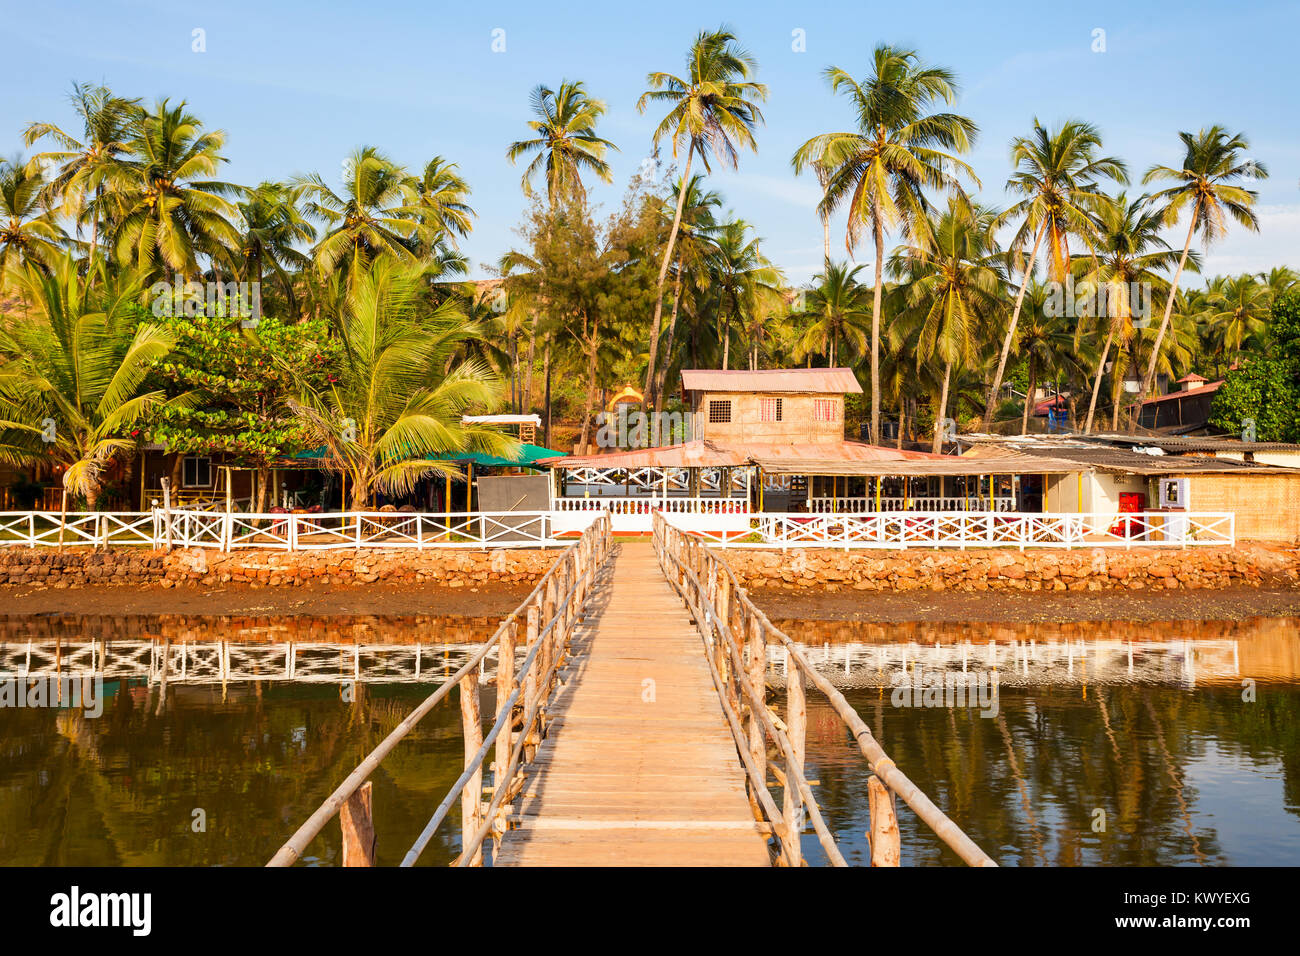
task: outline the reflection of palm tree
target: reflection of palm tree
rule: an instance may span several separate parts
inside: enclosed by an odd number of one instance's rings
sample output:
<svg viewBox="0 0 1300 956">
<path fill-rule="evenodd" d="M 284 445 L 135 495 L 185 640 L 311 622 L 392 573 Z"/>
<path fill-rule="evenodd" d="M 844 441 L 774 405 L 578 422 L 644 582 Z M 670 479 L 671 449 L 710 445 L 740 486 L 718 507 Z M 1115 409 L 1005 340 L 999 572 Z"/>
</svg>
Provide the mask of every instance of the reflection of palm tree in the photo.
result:
<svg viewBox="0 0 1300 956">
<path fill-rule="evenodd" d="M 1143 692 L 1143 702 L 1152 721 L 1156 741 L 1162 756 L 1167 774 L 1172 782 L 1172 788 L 1184 825 L 1184 829 L 1191 842 L 1193 851 L 1198 863 L 1205 866 L 1207 859 L 1200 847 L 1199 841 L 1193 830 L 1189 809 L 1184 796 L 1184 781 L 1168 749 L 1160 720 L 1151 702 L 1149 692 Z"/>
<path fill-rule="evenodd" d="M 1021 795 L 1022 805 L 1032 834 L 1039 859 L 1046 865 L 1043 838 L 1033 811 L 1026 783 L 1022 774 L 1016 757 L 1012 738 L 1007 727 L 1004 715 L 1000 711 L 996 718 L 996 723 L 1006 747 L 1009 767 Z"/>
</svg>

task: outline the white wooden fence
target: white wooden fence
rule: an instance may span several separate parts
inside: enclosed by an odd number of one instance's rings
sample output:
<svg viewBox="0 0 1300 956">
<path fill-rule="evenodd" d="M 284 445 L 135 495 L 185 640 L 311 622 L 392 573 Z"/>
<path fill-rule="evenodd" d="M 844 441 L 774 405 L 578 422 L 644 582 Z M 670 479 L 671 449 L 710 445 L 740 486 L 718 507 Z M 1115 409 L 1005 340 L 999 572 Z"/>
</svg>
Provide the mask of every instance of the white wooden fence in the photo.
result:
<svg viewBox="0 0 1300 956">
<path fill-rule="evenodd" d="M 582 531 L 599 517 L 603 509 L 584 512 L 557 526 L 553 511 L 478 513 L 358 512 L 310 514 L 218 512 L 173 509 L 169 514 L 159 509 L 146 513 L 68 513 L 62 522 L 59 512 L 0 512 L 0 546 L 144 545 L 151 547 L 211 548 L 225 550 L 255 548 L 289 551 L 366 548 L 400 549 L 451 548 L 542 548 L 564 546 L 572 542 L 557 536 Z"/>
<path fill-rule="evenodd" d="M 1235 514 L 1224 512 L 1058 513 L 1054 514 L 986 512 L 911 512 L 831 515 L 755 514 L 747 530 L 717 530 L 689 516 L 666 514 L 665 519 L 676 528 L 726 547 L 781 548 L 908 548 L 1046 547 L 1051 548 L 1232 546 L 1235 542 Z"/>
</svg>

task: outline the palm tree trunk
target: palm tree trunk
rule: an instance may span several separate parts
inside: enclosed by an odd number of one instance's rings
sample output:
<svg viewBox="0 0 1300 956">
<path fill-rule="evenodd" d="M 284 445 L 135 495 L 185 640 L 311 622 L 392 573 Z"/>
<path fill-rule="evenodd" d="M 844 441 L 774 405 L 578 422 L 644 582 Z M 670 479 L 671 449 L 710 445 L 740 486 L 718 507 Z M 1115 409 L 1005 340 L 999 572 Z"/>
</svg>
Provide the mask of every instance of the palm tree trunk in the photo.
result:
<svg viewBox="0 0 1300 956">
<path fill-rule="evenodd" d="M 879 361 L 879 354 L 882 296 L 883 259 L 884 247 L 883 224 L 878 209 L 873 215 L 873 232 L 876 255 L 872 318 L 871 345 L 871 443 L 876 445 L 880 444 L 880 427 L 881 407 Z"/>
<path fill-rule="evenodd" d="M 1097 400 L 1106 362 L 1114 337 L 1114 320 L 1112 320 L 1105 343 L 1103 351 L 1094 380 L 1092 392 L 1083 430 L 1086 435 L 1091 432 Z"/>
<path fill-rule="evenodd" d="M 682 261 L 679 256 L 677 263 L 672 310 L 663 360 L 659 365 L 653 388 L 653 403 L 654 415 L 651 426 L 651 441 L 653 445 L 661 445 L 660 426 L 663 404 L 663 394 L 669 367 L 672 361 L 679 311 L 682 276 Z"/>
<path fill-rule="evenodd" d="M 729 366 L 730 319 L 728 314 L 724 322 L 724 340 L 723 363 L 723 370 L 728 370 Z"/>
<path fill-rule="evenodd" d="M 1017 325 L 1026 292 L 1046 228 L 1045 223 L 1039 228 L 1031 255 L 1025 267 L 1012 316 L 1003 344 L 997 369 L 988 396 L 982 430 L 988 433 L 994 412 L 997 393 L 1001 386 L 1011 348 L 1014 342 Z"/>
<path fill-rule="evenodd" d="M 664 288 L 666 279 L 681 221 L 685 198 L 689 183 L 694 146 L 693 141 L 689 148 L 679 190 L 675 212 L 657 282 L 657 293 L 650 337 L 645 391 L 650 392 L 653 388 L 658 342 L 661 329 Z M 653 396 L 647 394 L 646 398 L 653 404 Z"/>
<path fill-rule="evenodd" d="M 527 354 L 527 362 L 525 370 L 524 392 L 525 413 L 530 413 L 533 408 L 533 397 L 532 388 L 536 346 L 536 318 L 535 315 L 530 326 L 529 343 Z"/>
<path fill-rule="evenodd" d="M 546 333 L 543 362 L 544 366 L 543 372 L 544 380 L 544 445 L 549 448 L 551 443 L 551 415 L 552 411 L 551 396 L 551 360 L 552 350 L 551 333 Z"/>
<path fill-rule="evenodd" d="M 1129 423 L 1128 432 L 1132 435 L 1136 430 L 1141 402 L 1148 397 L 1153 383 L 1161 347 L 1170 319 L 1181 275 L 1188 257 L 1198 216 L 1200 203 L 1199 199 L 1192 212 L 1191 220 L 1180 260 L 1169 290 L 1163 317 L 1154 343 L 1148 364 Z"/>
<path fill-rule="evenodd" d="M 1028 386 L 1023 409 L 1021 435 L 1027 435 L 1028 423 L 1031 409 L 1034 404 L 1034 400 L 1037 384 L 1037 367 L 1032 351 L 1029 356 L 1029 371 Z"/>
<path fill-rule="evenodd" d="M 587 391 L 585 399 L 580 442 L 580 454 L 585 454 L 589 438 L 589 433 L 595 402 L 597 386 L 596 382 L 598 350 L 598 330 L 599 320 L 593 322 L 589 347 Z"/>
<path fill-rule="evenodd" d="M 942 445 L 943 425 L 946 415 L 946 410 L 949 393 L 952 362 L 948 361 L 945 366 L 945 370 L 938 409 L 935 420 L 932 444 L 932 453 L 939 453 Z"/>
<path fill-rule="evenodd" d="M 271 468 L 265 464 L 260 464 L 257 469 L 257 492 L 255 508 L 256 513 L 267 513 L 267 500 L 271 478 Z"/>
</svg>

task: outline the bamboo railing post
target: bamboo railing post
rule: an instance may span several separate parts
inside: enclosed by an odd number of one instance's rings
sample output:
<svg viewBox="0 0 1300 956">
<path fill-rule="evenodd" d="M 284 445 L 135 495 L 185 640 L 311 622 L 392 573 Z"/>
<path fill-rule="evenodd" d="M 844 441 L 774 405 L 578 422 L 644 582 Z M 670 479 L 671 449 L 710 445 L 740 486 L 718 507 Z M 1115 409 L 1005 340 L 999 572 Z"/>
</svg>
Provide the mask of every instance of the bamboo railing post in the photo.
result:
<svg viewBox="0 0 1300 956">
<path fill-rule="evenodd" d="M 764 629 L 757 615 L 751 615 L 749 622 L 749 640 L 748 679 L 758 699 L 749 701 L 751 712 L 749 716 L 749 746 L 751 757 L 760 774 L 760 779 L 766 779 L 766 748 L 764 727 L 756 709 L 765 707 L 764 699 L 766 663 L 766 650 Z"/>
<path fill-rule="evenodd" d="M 523 675 L 524 691 L 524 715 L 531 713 L 537 698 L 537 677 L 540 653 Z M 537 605 L 528 607 L 526 621 L 526 650 L 530 651 L 538 639 L 540 614 Z M 537 741 L 533 739 L 531 726 L 523 725 L 520 732 L 526 737 L 525 755 L 528 762 L 535 757 Z"/>
<path fill-rule="evenodd" d="M 464 748 L 465 769 L 468 770 L 483 742 L 479 677 L 481 672 L 481 665 L 476 665 L 465 674 L 460 683 L 459 690 Z M 462 853 L 473 839 L 481 824 L 482 788 L 482 771 L 481 766 L 475 770 L 461 794 L 462 830 Z M 482 866 L 482 846 L 474 848 L 470 866 Z"/>
<path fill-rule="evenodd" d="M 515 689 L 515 648 L 518 626 L 517 620 L 512 619 L 502 631 L 498 644 L 498 658 L 496 676 L 496 706 L 499 712 Z M 495 752 L 493 785 L 495 790 L 510 786 L 510 781 L 503 778 L 508 766 L 510 753 L 513 745 L 512 736 L 508 731 L 499 735 L 496 741 Z M 513 726 L 513 718 L 511 714 L 506 714 L 507 726 Z"/>
<path fill-rule="evenodd" d="M 339 817 L 342 834 L 342 866 L 347 867 L 373 867 L 375 863 L 376 835 L 373 824 L 372 805 L 372 781 L 366 781 L 340 806 Z"/>
<path fill-rule="evenodd" d="M 868 779 L 868 786 L 871 830 L 870 837 L 873 867 L 899 867 L 901 858 L 901 844 L 895 809 L 893 792 L 886 787 L 876 774 L 872 774 Z"/>
<path fill-rule="evenodd" d="M 802 858 L 798 835 L 803 831 L 803 809 L 802 796 L 794 783 L 795 777 L 794 763 L 798 763 L 801 773 L 805 765 L 807 715 L 804 676 L 797 664 L 791 669 L 787 666 L 785 675 L 787 696 L 786 717 L 786 734 L 791 750 L 790 756 L 785 765 L 786 780 L 784 786 L 784 815 L 787 828 L 792 835 L 792 855 L 796 866 Z"/>
</svg>

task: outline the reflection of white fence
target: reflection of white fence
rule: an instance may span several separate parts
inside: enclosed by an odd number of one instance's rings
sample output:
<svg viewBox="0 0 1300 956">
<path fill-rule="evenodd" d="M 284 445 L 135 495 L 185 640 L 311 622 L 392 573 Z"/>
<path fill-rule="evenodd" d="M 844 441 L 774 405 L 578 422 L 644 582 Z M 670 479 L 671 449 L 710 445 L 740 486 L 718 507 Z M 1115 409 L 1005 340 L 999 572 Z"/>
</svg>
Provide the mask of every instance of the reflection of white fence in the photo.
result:
<svg viewBox="0 0 1300 956">
<path fill-rule="evenodd" d="M 977 643 L 965 641 L 944 644 L 902 643 L 857 643 L 810 645 L 800 642 L 807 660 L 838 687 L 894 687 L 919 671 L 956 673 L 995 672 L 1002 686 L 1031 686 L 1073 684 L 1169 684 L 1181 686 L 1237 681 L 1241 675 L 1237 639 L 1131 640 L 1100 638 L 1092 640 L 1019 640 Z M 788 668 L 788 649 L 777 645 L 768 645 L 769 682 L 779 686 Z"/>
<path fill-rule="evenodd" d="M 226 641 L 197 641 L 167 644 L 154 640 L 116 640 L 59 644 L 47 642 L 0 642 L 0 679 L 57 676 L 74 678 L 101 677 L 106 680 L 140 680 L 150 684 L 202 684 L 259 681 L 287 681 L 301 683 L 405 683 L 436 682 L 457 670 L 480 644 L 379 644 L 307 642 L 245 643 Z M 484 683 L 494 674 L 494 663 L 484 667 L 479 680 Z"/>
<path fill-rule="evenodd" d="M 982 512 L 909 512 L 836 515 L 752 514 L 747 529 L 721 530 L 688 516 L 666 516 L 672 526 L 726 546 L 769 548 L 922 548 L 1037 547 L 1063 548 L 1231 545 L 1235 544 L 1235 516 L 1231 513 L 1168 512 L 1057 514 Z"/>
<path fill-rule="evenodd" d="M 0 513 L 0 545 L 36 546 L 79 545 L 144 545 L 156 548 L 169 544 L 184 548 L 303 550 L 379 548 L 389 549 L 496 548 L 558 547 L 571 543 L 556 536 L 583 531 L 605 508 L 596 508 L 555 524 L 555 512 L 545 511 L 456 514 L 412 512 L 353 512 L 312 514 L 216 512 L 172 509 L 170 516 L 160 508 L 150 513 L 68 513 L 61 533 L 59 512 Z"/>
<path fill-rule="evenodd" d="M 959 496 L 931 497 L 881 497 L 877 508 L 877 499 L 870 496 L 856 497 L 812 497 L 810 510 L 815 513 L 860 513 L 894 511 L 948 512 L 953 511 L 988 511 L 989 497 L 969 496 L 965 498 Z M 1016 502 L 1014 496 L 994 496 L 992 510 L 1000 512 L 1014 512 Z"/>
</svg>

